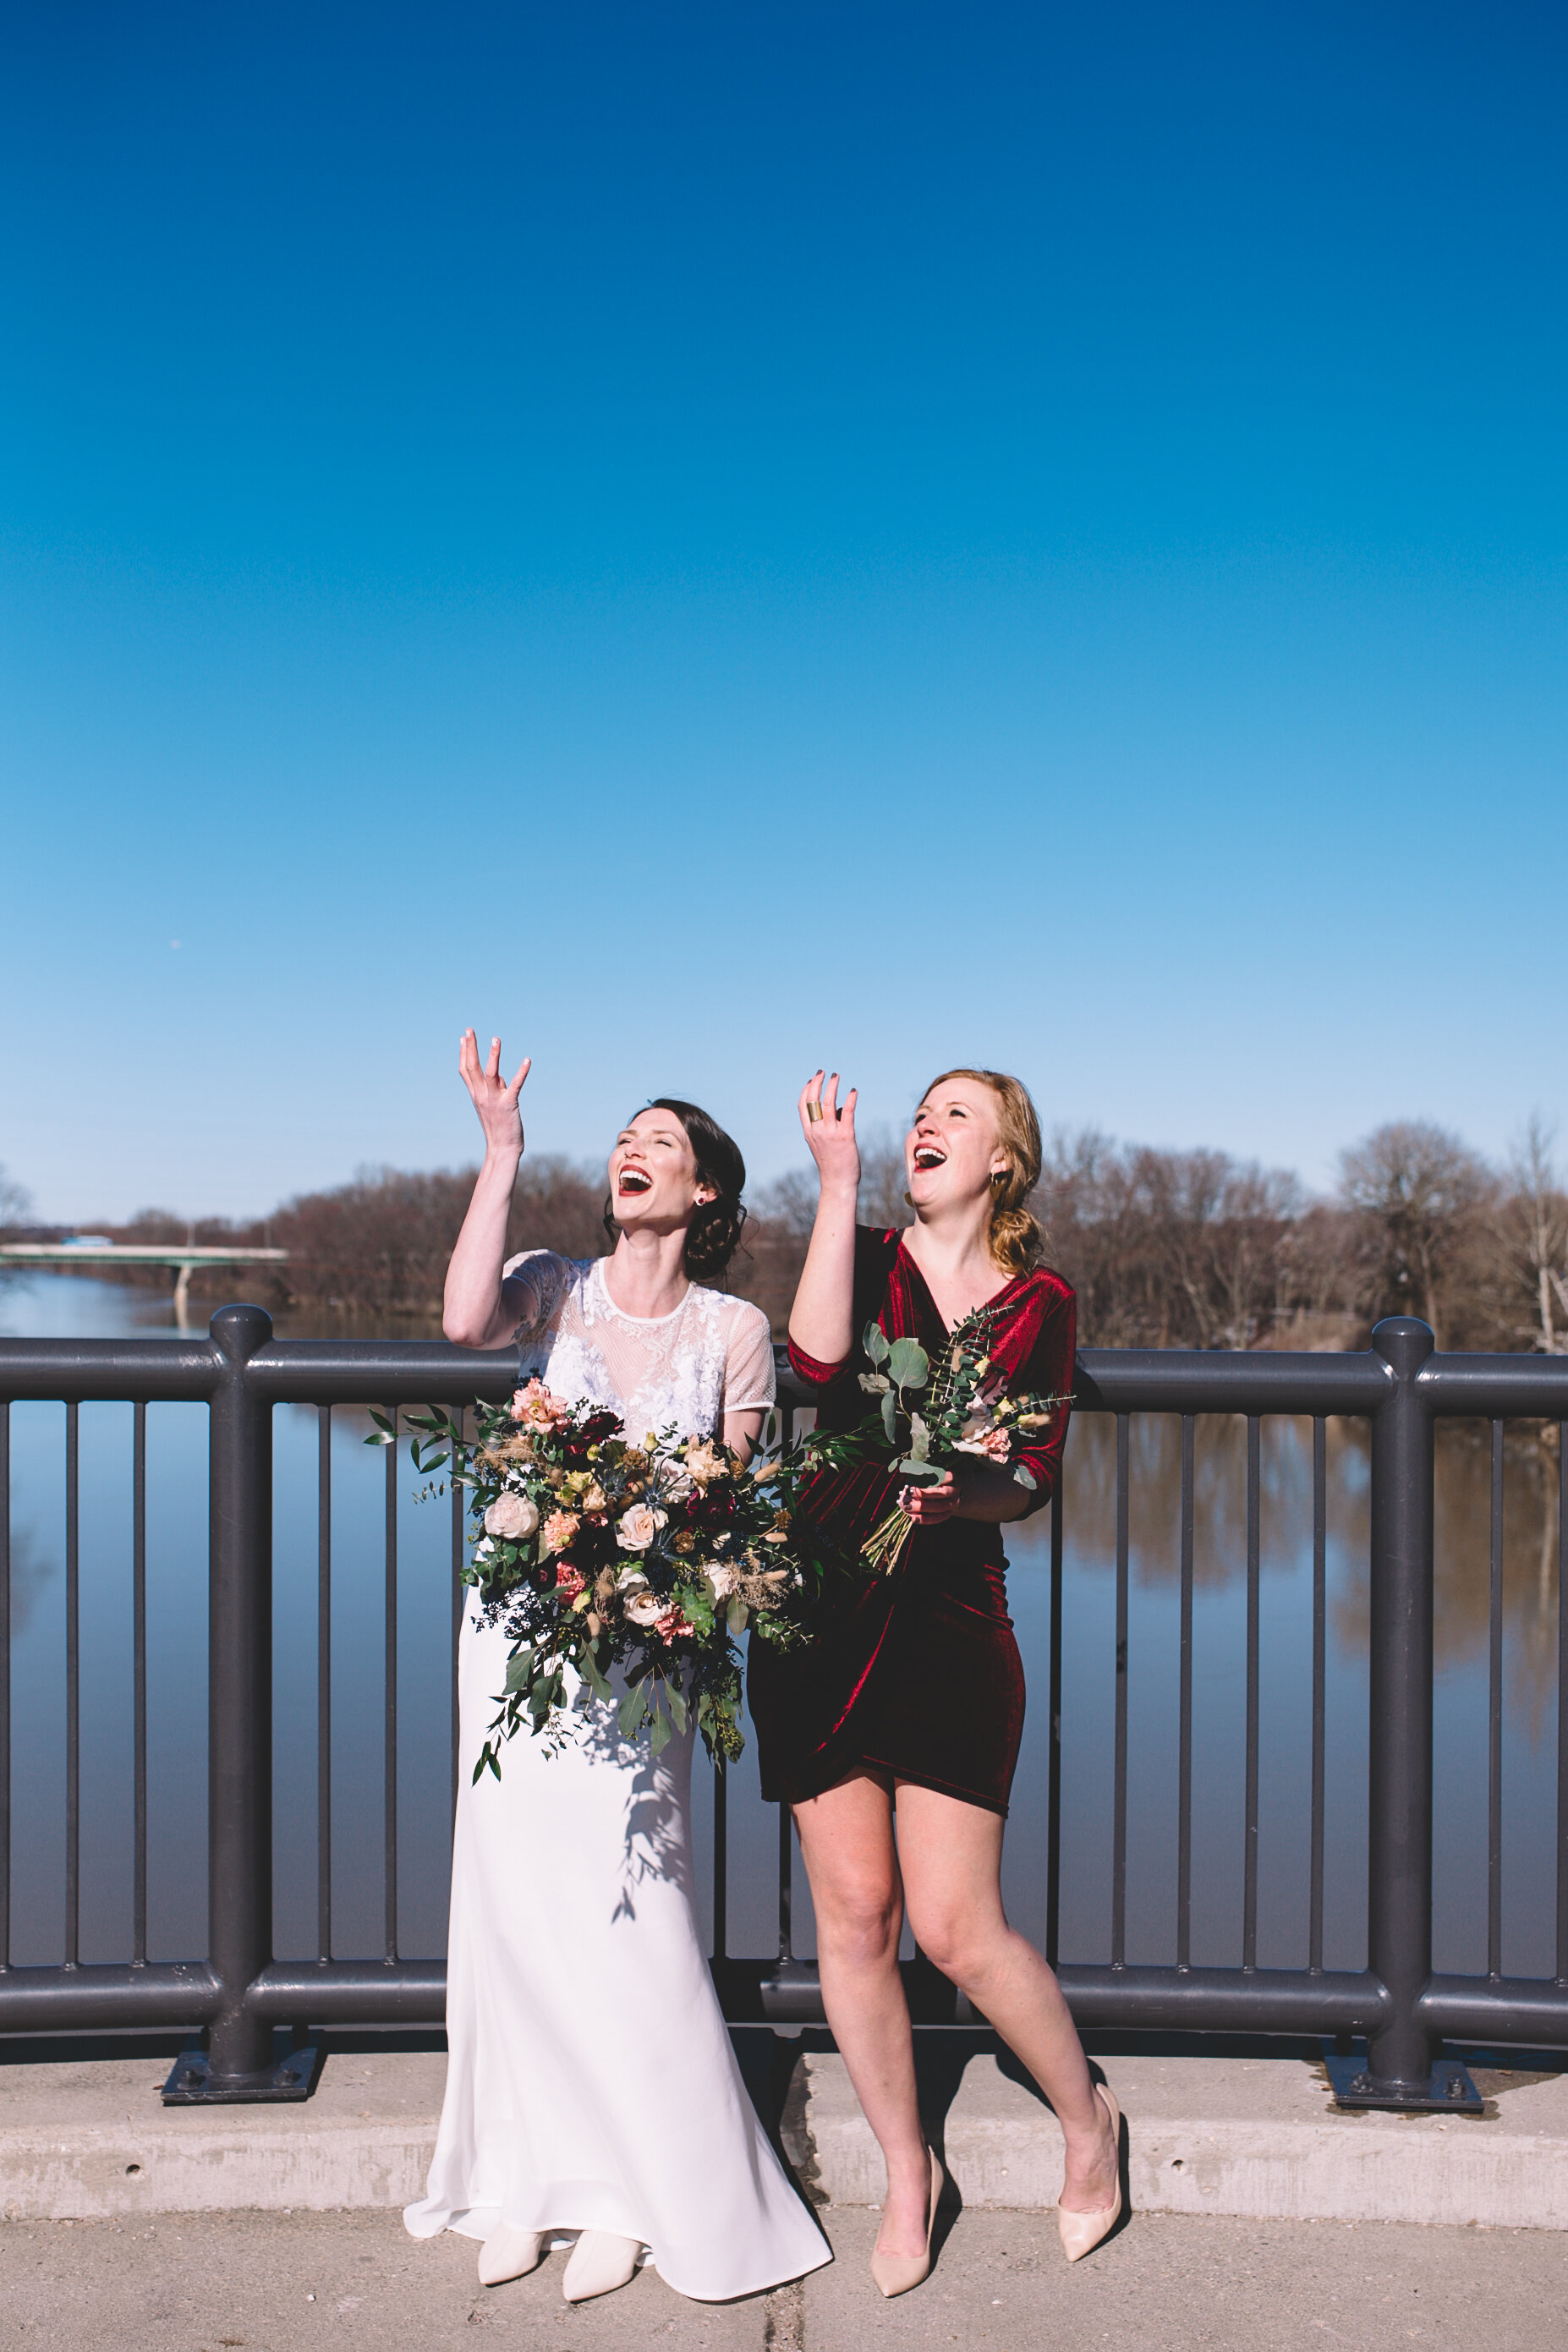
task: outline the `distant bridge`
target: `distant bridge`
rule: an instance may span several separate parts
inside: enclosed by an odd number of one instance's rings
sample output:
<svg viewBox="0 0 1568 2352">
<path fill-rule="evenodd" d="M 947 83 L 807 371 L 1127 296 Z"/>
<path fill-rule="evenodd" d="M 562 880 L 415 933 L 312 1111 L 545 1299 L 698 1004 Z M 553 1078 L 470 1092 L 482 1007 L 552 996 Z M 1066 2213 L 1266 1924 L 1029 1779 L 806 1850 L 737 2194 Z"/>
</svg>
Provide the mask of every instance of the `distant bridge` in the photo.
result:
<svg viewBox="0 0 1568 2352">
<path fill-rule="evenodd" d="M 173 1303 L 177 1326 L 186 1328 L 190 1275 L 195 1267 L 287 1262 L 289 1253 L 284 1249 L 163 1244 L 119 1244 L 93 1238 L 50 1244 L 0 1244 L 0 1262 L 40 1265 L 162 1265 L 176 1272 Z"/>
</svg>

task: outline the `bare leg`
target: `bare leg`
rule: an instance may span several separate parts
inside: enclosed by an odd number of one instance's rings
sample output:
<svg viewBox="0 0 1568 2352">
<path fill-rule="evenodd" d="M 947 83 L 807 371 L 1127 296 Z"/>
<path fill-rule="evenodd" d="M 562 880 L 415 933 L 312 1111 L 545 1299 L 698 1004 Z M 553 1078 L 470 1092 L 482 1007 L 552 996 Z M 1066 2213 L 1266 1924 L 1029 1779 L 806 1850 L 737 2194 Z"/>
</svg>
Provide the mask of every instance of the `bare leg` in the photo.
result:
<svg viewBox="0 0 1568 2352">
<path fill-rule="evenodd" d="M 877 2247 L 886 2254 L 919 2255 L 926 2245 L 930 2188 L 927 2144 L 918 2112 L 910 2023 L 897 1960 L 903 1906 L 889 1790 L 861 1772 L 795 1809 L 816 1916 L 819 1966 L 825 2009 L 858 2096 L 885 2158 L 889 2189 Z"/>
<path fill-rule="evenodd" d="M 1026 2066 L 1056 2111 L 1066 2141 L 1066 2179 L 1059 2203 L 1069 2211 L 1092 2211 L 1110 2206 L 1115 2198 L 1118 2154 L 1107 2110 L 1093 2088 L 1081 2044 L 1056 1978 L 1038 1951 L 1006 1921 L 998 1882 L 1004 1821 L 985 1809 L 902 1780 L 897 1790 L 899 1857 L 910 1925 L 922 1951 L 963 1990 Z"/>
</svg>

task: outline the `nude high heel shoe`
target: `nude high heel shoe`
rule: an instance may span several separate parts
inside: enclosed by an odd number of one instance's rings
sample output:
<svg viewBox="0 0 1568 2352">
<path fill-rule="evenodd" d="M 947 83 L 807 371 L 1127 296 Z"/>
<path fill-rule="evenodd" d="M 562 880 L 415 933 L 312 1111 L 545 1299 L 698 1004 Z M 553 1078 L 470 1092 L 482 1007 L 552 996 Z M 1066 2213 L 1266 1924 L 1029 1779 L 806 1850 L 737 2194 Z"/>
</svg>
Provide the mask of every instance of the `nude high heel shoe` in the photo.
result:
<svg viewBox="0 0 1568 2352">
<path fill-rule="evenodd" d="M 870 2263 L 871 2276 L 884 2297 L 892 2298 L 921 2284 L 929 2274 L 931 2264 L 931 2247 L 937 2210 L 946 2178 L 933 2150 L 928 2150 L 931 2170 L 931 2183 L 925 2250 L 922 2254 L 911 2257 L 873 2252 Z"/>
<path fill-rule="evenodd" d="M 1105 2085 L 1098 2085 L 1098 2095 L 1107 2107 L 1112 2129 L 1118 2168 L 1116 2195 L 1111 2206 L 1081 2212 L 1058 2208 L 1059 2235 L 1068 2263 L 1081 2259 L 1108 2235 L 1121 2215 L 1122 2205 L 1120 2168 L 1121 2111 L 1114 2094 Z"/>
<path fill-rule="evenodd" d="M 642 2242 L 605 2231 L 590 2229 L 582 2232 L 569 2259 L 563 2279 L 563 2295 L 569 2303 L 577 2304 L 615 2291 L 629 2283 L 636 2273 Z"/>
<path fill-rule="evenodd" d="M 503 2223 L 481 2244 L 478 2258 L 478 2275 L 481 2285 L 494 2286 L 531 2273 L 542 2259 L 543 2234 Z"/>
</svg>

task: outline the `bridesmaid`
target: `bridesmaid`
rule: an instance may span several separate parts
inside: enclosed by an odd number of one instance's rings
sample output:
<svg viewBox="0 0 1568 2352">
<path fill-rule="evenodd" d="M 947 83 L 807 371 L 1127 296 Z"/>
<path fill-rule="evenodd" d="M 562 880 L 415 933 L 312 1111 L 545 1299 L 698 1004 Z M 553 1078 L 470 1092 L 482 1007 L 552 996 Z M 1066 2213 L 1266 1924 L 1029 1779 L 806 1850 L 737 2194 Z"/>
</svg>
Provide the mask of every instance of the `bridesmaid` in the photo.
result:
<svg viewBox="0 0 1568 2352">
<path fill-rule="evenodd" d="M 938 1485 L 901 1493 L 916 1528 L 900 1570 L 845 1597 L 820 1641 L 803 1652 L 751 1644 L 750 1691 L 766 1798 L 791 1802 L 813 1891 L 824 2003 L 840 2052 L 887 2163 L 888 2192 L 871 2271 L 885 2296 L 923 2281 L 943 2176 L 918 2115 L 910 2023 L 897 1958 L 901 1925 L 1018 2055 L 1052 2104 L 1067 2144 L 1058 2224 L 1069 2262 L 1106 2236 L 1120 2213 L 1119 2110 L 1109 2091 L 1096 2091 L 1065 2000 L 1046 1960 L 1005 1919 L 999 1885 L 1003 1829 L 1022 1729 L 1025 1682 L 1005 1601 L 1002 1527 L 1049 1500 L 1068 1420 L 1065 1405 L 1023 1457 L 1037 1482 L 1031 1493 L 1005 1470 L 978 1460 Z M 934 1356 L 961 1320 L 984 1305 L 995 1313 L 987 1345 L 1012 1391 L 1066 1394 L 1073 1381 L 1075 1300 L 1069 1286 L 1037 1260 L 1040 1237 L 1025 1204 L 1041 1171 L 1040 1128 L 1027 1091 L 1016 1077 L 962 1068 L 937 1078 L 920 1104 L 904 1148 L 912 1223 L 900 1233 L 856 1226 L 859 1170 L 852 1089 L 843 1105 L 818 1070 L 799 1101 L 805 1137 L 819 1171 L 819 1205 L 789 1328 L 792 1367 L 818 1394 L 819 1426 L 849 1427 L 864 1416 L 862 1330 L 874 1318 L 889 1337 L 912 1336 Z M 815 1505 L 856 1548 L 891 1505 L 889 1480 L 870 1464 L 826 1480 Z"/>
</svg>

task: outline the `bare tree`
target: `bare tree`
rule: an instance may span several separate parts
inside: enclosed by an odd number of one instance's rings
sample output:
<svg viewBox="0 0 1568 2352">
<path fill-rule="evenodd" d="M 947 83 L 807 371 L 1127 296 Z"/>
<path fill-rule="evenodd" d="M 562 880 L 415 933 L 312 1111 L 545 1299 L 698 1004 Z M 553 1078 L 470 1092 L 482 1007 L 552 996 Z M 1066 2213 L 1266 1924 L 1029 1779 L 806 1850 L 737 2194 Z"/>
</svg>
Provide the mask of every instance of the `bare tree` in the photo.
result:
<svg viewBox="0 0 1568 2352">
<path fill-rule="evenodd" d="M 1429 1322 L 1440 1348 L 1450 1336 L 1449 1286 L 1475 1239 L 1482 1213 L 1495 1206 L 1499 1186 L 1484 1161 L 1456 1136 L 1428 1122 L 1398 1121 L 1388 1123 L 1341 1155 L 1341 1201 L 1358 1221 L 1363 1243 L 1362 1271 L 1373 1311 L 1415 1313 Z"/>
<path fill-rule="evenodd" d="M 0 1162 L 0 1230 L 8 1230 L 27 1223 L 33 1205 L 32 1198 L 26 1188 L 12 1179 L 5 1164 Z"/>
<path fill-rule="evenodd" d="M 1506 1266 L 1531 1308 L 1529 1318 L 1515 1327 L 1519 1336 L 1528 1337 L 1532 1348 L 1548 1354 L 1568 1353 L 1568 1200 L 1552 1160 L 1552 1133 L 1535 1113 L 1514 1153 L 1510 1168 L 1511 1188 L 1499 1226 Z"/>
</svg>

